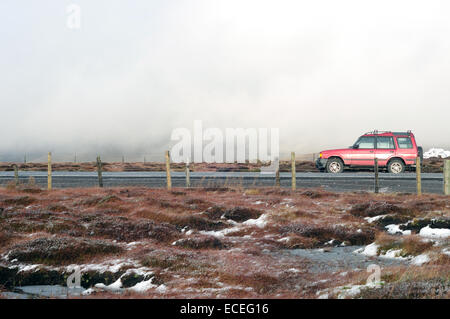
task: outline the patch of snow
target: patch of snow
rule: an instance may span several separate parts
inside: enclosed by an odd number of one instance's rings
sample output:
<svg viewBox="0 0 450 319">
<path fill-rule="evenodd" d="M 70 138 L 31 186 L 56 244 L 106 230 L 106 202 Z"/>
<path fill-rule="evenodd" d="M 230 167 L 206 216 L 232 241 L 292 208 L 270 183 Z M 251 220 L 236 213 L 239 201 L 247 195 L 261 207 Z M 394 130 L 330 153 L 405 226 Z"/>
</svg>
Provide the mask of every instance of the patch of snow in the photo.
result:
<svg viewBox="0 0 450 319">
<path fill-rule="evenodd" d="M 425 263 L 429 262 L 430 260 L 429 256 L 426 254 L 422 254 L 413 258 L 411 262 L 414 265 L 420 266 Z"/>
<path fill-rule="evenodd" d="M 138 283 L 134 286 L 128 289 L 135 292 L 144 292 L 150 289 L 157 287 L 157 285 L 153 284 L 152 285 L 153 276 L 152 278 L 146 281 L 143 281 Z"/>
<path fill-rule="evenodd" d="M 364 219 L 369 223 L 373 223 L 373 222 L 378 220 L 384 217 L 386 215 L 377 215 L 379 216 L 369 217 L 365 217 Z"/>
<path fill-rule="evenodd" d="M 344 287 L 340 288 L 342 289 L 338 296 L 339 299 L 342 299 L 348 297 L 352 297 L 358 295 L 361 291 L 361 287 L 362 289 L 363 285 L 352 285 L 354 286 Z"/>
<path fill-rule="evenodd" d="M 424 152 L 423 157 L 424 158 L 426 159 L 434 157 L 440 158 L 438 157 L 445 158 L 450 157 L 450 151 L 447 151 L 441 148 L 432 148 L 426 152 Z"/>
<path fill-rule="evenodd" d="M 224 238 L 224 236 L 235 231 L 237 231 L 241 229 L 241 227 L 237 226 L 229 228 L 228 228 L 218 231 L 200 231 L 201 234 L 213 236 L 219 238 Z"/>
<path fill-rule="evenodd" d="M 441 228 L 443 229 L 437 228 L 430 228 L 428 225 L 420 230 L 419 235 L 423 237 L 434 238 L 445 238 L 450 237 L 450 229 Z"/>
<path fill-rule="evenodd" d="M 162 284 L 156 288 L 155 291 L 161 293 L 165 293 L 167 290 L 167 286 L 163 284 Z"/>
<path fill-rule="evenodd" d="M 400 256 L 400 255 L 402 251 L 401 249 L 391 249 L 387 251 L 386 252 L 385 254 L 381 254 L 380 257 L 387 258 L 388 258 L 395 259 L 393 258 L 405 259 L 405 258 Z"/>
<path fill-rule="evenodd" d="M 353 252 L 355 253 L 359 253 L 366 256 L 377 256 L 378 248 L 380 247 L 375 243 L 373 243 L 368 245 L 363 248 L 358 249 Z"/>
<path fill-rule="evenodd" d="M 295 268 L 291 268 L 287 270 L 289 271 L 287 272 L 298 273 L 301 271 Z"/>
<path fill-rule="evenodd" d="M 379 288 L 384 283 L 382 282 L 369 282 L 364 285 L 356 285 L 344 286 L 338 287 L 334 289 L 334 293 L 337 293 L 339 299 L 343 299 L 349 297 L 353 297 L 361 293 L 361 289 L 364 288 Z"/>
<path fill-rule="evenodd" d="M 18 272 L 21 273 L 19 272 L 24 272 L 36 270 L 41 266 L 39 265 L 19 265 L 19 269 Z"/>
<path fill-rule="evenodd" d="M 108 286 L 102 283 L 97 283 L 94 287 L 107 291 L 112 292 L 118 292 L 120 291 L 122 287 L 122 283 L 120 278 L 113 283 L 109 285 Z"/>
<path fill-rule="evenodd" d="M 65 267 L 66 272 L 73 272 L 76 268 L 80 268 L 81 272 L 96 271 L 100 273 L 108 272 L 117 273 L 121 268 L 126 267 L 138 267 L 139 263 L 130 259 L 116 259 L 112 260 L 97 264 L 81 264 L 83 265 L 72 264 Z"/>
<path fill-rule="evenodd" d="M 267 214 L 263 214 L 257 219 L 250 219 L 242 223 L 245 225 L 256 226 L 260 228 L 264 228 L 267 225 L 268 221 L 268 216 Z"/>
<path fill-rule="evenodd" d="M 82 292 L 82 295 L 89 295 L 93 293 L 94 292 L 96 291 L 92 288 L 89 288 Z"/>
<path fill-rule="evenodd" d="M 411 230 L 402 230 L 398 227 L 401 225 L 391 224 L 384 227 L 387 229 L 388 234 L 394 234 L 401 233 L 403 235 L 411 235 Z"/>
</svg>

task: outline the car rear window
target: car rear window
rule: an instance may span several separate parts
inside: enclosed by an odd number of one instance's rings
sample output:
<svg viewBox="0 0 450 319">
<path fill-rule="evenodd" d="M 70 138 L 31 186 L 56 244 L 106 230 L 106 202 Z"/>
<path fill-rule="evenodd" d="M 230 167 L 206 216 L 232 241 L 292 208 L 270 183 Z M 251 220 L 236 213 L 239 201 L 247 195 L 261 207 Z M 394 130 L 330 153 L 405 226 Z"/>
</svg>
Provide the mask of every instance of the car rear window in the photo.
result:
<svg viewBox="0 0 450 319">
<path fill-rule="evenodd" d="M 413 144 L 412 143 L 411 138 L 407 137 L 397 137 L 398 148 L 399 147 L 401 149 L 409 149 L 413 148 Z"/>
<path fill-rule="evenodd" d="M 377 139 L 377 148 L 380 149 L 395 149 L 395 147 L 393 137 L 385 136 L 384 137 L 378 136 Z"/>
</svg>

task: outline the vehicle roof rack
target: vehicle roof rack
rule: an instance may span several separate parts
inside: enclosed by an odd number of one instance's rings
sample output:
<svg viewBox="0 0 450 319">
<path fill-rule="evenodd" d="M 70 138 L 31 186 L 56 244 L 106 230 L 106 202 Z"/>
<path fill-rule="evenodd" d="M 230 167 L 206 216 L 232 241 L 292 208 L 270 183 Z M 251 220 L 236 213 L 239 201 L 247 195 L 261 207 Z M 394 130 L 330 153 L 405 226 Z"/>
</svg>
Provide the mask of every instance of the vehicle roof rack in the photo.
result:
<svg viewBox="0 0 450 319">
<path fill-rule="evenodd" d="M 394 135 L 408 135 L 408 136 L 412 134 L 412 132 L 413 131 L 409 130 L 405 132 L 400 132 L 384 131 L 374 130 L 366 133 L 363 135 L 370 134 L 375 134 L 392 133 Z"/>
</svg>

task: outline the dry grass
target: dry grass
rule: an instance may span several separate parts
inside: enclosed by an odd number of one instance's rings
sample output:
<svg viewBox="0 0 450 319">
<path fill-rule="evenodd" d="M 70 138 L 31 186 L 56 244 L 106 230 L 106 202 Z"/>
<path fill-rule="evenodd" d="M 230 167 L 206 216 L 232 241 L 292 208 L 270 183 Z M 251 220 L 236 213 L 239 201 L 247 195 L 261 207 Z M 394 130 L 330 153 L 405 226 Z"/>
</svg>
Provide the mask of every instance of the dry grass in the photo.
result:
<svg viewBox="0 0 450 319">
<path fill-rule="evenodd" d="M 157 281 L 171 288 L 163 294 L 151 290 L 143 294 L 128 292 L 123 295 L 98 294 L 90 297 L 133 298 L 137 297 L 198 298 L 260 298 L 315 298 L 318 290 L 351 283 L 364 283 L 367 278 L 365 270 L 346 269 L 347 275 L 341 276 L 331 272 L 310 272 L 312 262 L 300 258 L 281 254 L 282 249 L 327 247 L 341 243 L 357 245 L 368 244 L 376 240 L 383 249 L 396 248 L 409 255 L 430 254 L 432 261 L 420 267 L 383 268 L 382 276 L 387 283 L 404 285 L 396 290 L 402 296 L 409 283 L 433 282 L 448 275 L 449 257 L 439 252 L 442 247 L 436 247 L 424 242 L 416 235 L 399 237 L 386 235 L 383 224 L 368 224 L 363 217 L 388 214 L 391 222 L 415 218 L 424 224 L 433 218 L 447 218 L 450 205 L 448 197 L 427 194 L 419 198 L 413 195 L 399 194 L 332 193 L 319 189 L 299 189 L 295 191 L 276 188 L 263 188 L 243 190 L 238 187 L 210 187 L 198 189 L 152 189 L 140 187 L 40 190 L 34 193 L 27 192 L 25 188 L 0 189 L 0 254 L 14 250 L 26 252 L 24 262 L 68 263 L 72 260 L 82 260 L 89 263 L 111 258 L 133 259 L 139 261 L 140 265 L 151 268 L 157 276 Z M 50 238 L 68 238 L 67 245 L 59 245 L 63 253 L 54 250 L 59 257 L 48 256 L 34 244 L 38 238 Z M 77 244 L 79 240 L 90 242 L 100 241 L 118 248 L 120 252 L 107 252 Z M 263 213 L 267 222 L 266 226 L 244 225 L 243 221 L 259 218 Z M 202 231 L 219 231 L 233 227 L 233 231 L 227 232 L 220 237 L 205 235 Z M 416 292 L 423 292 L 423 286 L 414 288 Z M 333 238 L 335 242 L 327 244 Z"/>
</svg>

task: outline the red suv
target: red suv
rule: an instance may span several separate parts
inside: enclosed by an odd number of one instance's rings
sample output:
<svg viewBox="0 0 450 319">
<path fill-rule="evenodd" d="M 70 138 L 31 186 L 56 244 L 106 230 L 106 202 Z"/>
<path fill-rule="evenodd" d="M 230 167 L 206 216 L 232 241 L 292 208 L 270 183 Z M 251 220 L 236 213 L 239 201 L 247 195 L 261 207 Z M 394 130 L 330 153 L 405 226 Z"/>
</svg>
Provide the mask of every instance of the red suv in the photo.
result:
<svg viewBox="0 0 450 319">
<path fill-rule="evenodd" d="M 375 164 L 375 158 L 378 158 L 378 164 L 380 168 L 386 168 L 391 173 L 398 174 L 403 172 L 408 168 L 415 167 L 417 157 L 423 158 L 423 149 L 417 145 L 414 135 L 411 131 L 403 132 L 383 132 L 373 131 L 363 135 L 356 141 L 354 145 L 348 148 L 322 151 L 319 156 L 316 162 L 316 166 L 319 170 L 331 173 L 342 173 L 345 167 L 354 168 L 373 168 Z"/>
</svg>

